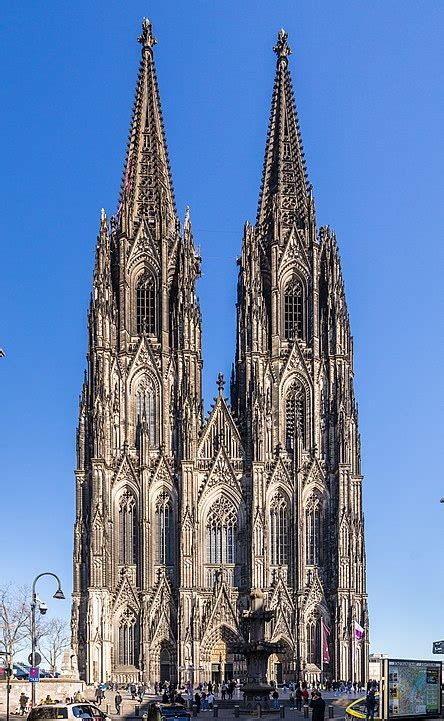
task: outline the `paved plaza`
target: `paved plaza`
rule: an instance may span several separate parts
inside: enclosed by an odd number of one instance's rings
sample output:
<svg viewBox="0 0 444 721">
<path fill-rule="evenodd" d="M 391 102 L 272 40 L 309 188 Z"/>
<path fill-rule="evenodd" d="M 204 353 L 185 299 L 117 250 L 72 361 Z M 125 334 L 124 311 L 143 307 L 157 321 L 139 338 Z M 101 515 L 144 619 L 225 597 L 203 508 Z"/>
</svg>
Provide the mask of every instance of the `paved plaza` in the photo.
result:
<svg viewBox="0 0 444 721">
<path fill-rule="evenodd" d="M 145 694 L 143 702 L 139 703 L 131 699 L 131 695 L 126 692 L 120 691 L 123 698 L 120 717 L 115 714 L 114 698 L 116 692 L 107 690 L 103 701 L 100 707 L 103 712 L 107 712 L 114 719 L 142 719 L 143 714 L 148 708 L 149 704 L 155 701 L 160 702 L 161 697 L 153 694 Z M 345 707 L 353 700 L 359 697 L 363 694 L 353 694 L 336 696 L 332 693 L 323 692 L 323 697 L 326 702 L 326 711 L 325 718 L 328 719 L 328 709 L 329 705 L 334 705 L 334 718 L 343 721 L 345 714 Z M 222 701 L 217 698 L 215 703 L 218 707 L 217 712 L 219 720 L 235 719 L 235 704 L 242 705 L 242 694 L 236 690 L 232 701 Z M 304 714 L 289 706 L 289 692 L 284 692 L 280 689 L 279 704 L 284 706 L 285 718 L 291 721 L 298 721 L 304 718 Z M 200 711 L 197 718 L 205 721 L 214 718 L 214 710 Z M 263 719 L 280 719 L 280 711 L 263 712 Z M 88 687 L 85 693 L 85 698 L 95 704 L 94 687 Z M 248 719 L 257 717 L 254 712 L 246 713 L 241 710 L 240 719 Z M 0 714 L 0 721 L 5 721 L 6 716 L 3 708 Z M 12 713 L 11 718 L 22 718 Z"/>
</svg>

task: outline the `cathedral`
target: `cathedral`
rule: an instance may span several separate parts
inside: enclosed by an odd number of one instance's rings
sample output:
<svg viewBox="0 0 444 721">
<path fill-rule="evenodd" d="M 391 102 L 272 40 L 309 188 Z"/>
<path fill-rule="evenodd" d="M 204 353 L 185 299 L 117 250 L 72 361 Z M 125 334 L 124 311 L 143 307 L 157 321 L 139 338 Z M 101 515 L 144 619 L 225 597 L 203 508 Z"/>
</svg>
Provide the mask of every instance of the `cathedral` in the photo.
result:
<svg viewBox="0 0 444 721">
<path fill-rule="evenodd" d="M 177 216 L 154 59 L 155 38 L 149 20 L 142 21 L 141 57 L 118 211 L 109 219 L 101 213 L 89 314 L 87 367 L 80 400 L 77 451 L 72 640 L 81 676 L 87 681 L 200 682 L 243 678 L 246 662 L 238 650 L 245 637 L 242 619 L 252 589 L 260 589 L 274 617 L 267 625 L 267 637 L 281 649 L 269 659 L 268 678 L 278 681 L 366 680 L 368 656 L 368 621 L 358 413 L 353 388 L 353 345 L 336 236 L 328 226 L 317 228 L 313 192 L 308 180 L 290 73 L 287 34 L 281 29 L 275 46 L 276 70 L 256 222 L 245 224 L 238 269 L 236 349 L 229 389 L 219 373 L 215 403 L 205 416 L 202 397 L 201 313 L 195 291 L 201 263 L 194 241 L 188 208 L 182 224 Z"/>
</svg>

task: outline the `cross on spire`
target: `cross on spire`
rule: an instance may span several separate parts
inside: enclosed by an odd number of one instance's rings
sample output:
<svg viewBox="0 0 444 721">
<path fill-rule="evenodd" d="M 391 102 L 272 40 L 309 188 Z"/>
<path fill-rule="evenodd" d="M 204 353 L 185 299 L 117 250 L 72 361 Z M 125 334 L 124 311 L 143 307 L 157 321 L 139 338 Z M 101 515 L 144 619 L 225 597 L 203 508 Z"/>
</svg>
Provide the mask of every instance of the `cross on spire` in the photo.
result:
<svg viewBox="0 0 444 721">
<path fill-rule="evenodd" d="M 287 59 L 288 55 L 292 54 L 292 51 L 288 44 L 288 33 L 282 28 L 278 34 L 278 39 L 276 44 L 273 48 L 273 51 L 278 55 L 278 62 L 282 59 Z"/>
<path fill-rule="evenodd" d="M 152 48 L 157 42 L 157 41 L 152 32 L 152 25 L 150 21 L 145 17 L 142 22 L 142 30 L 141 34 L 138 38 L 138 42 L 142 44 L 145 49 L 145 47 Z"/>
</svg>

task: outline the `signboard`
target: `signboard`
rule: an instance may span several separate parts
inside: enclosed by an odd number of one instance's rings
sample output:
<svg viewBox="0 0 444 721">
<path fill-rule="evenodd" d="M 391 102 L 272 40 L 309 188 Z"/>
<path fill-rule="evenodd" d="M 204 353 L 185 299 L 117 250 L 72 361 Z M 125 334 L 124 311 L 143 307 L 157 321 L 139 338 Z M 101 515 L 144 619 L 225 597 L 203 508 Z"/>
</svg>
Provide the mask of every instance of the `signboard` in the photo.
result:
<svg viewBox="0 0 444 721">
<path fill-rule="evenodd" d="M 40 681 L 40 671 L 39 667 L 30 667 L 29 670 L 29 681 L 34 683 Z"/>
<path fill-rule="evenodd" d="M 384 704 L 386 713 L 385 717 L 389 719 L 419 717 L 439 717 L 441 713 L 441 679 L 442 667 L 441 662 L 428 661 L 400 660 L 388 659 L 385 663 L 385 695 Z"/>
<path fill-rule="evenodd" d="M 440 640 L 442 641 L 437 641 L 433 642 L 432 650 L 433 654 L 444 654 L 444 640 Z"/>
<path fill-rule="evenodd" d="M 31 652 L 28 657 L 28 663 L 32 666 L 39 666 L 41 662 L 42 659 L 40 653 L 36 652 L 34 652 L 34 660 Z"/>
</svg>

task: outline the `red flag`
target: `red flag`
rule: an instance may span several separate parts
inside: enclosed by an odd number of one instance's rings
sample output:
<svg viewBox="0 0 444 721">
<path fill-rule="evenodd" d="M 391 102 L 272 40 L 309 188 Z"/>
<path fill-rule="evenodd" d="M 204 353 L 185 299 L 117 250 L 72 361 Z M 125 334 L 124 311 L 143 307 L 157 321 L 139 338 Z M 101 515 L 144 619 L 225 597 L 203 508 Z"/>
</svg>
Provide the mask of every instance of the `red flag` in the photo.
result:
<svg viewBox="0 0 444 721">
<path fill-rule="evenodd" d="M 328 643 L 328 639 L 330 634 L 330 630 L 321 618 L 322 640 L 322 663 L 326 664 L 330 663 L 330 657 Z"/>
</svg>

